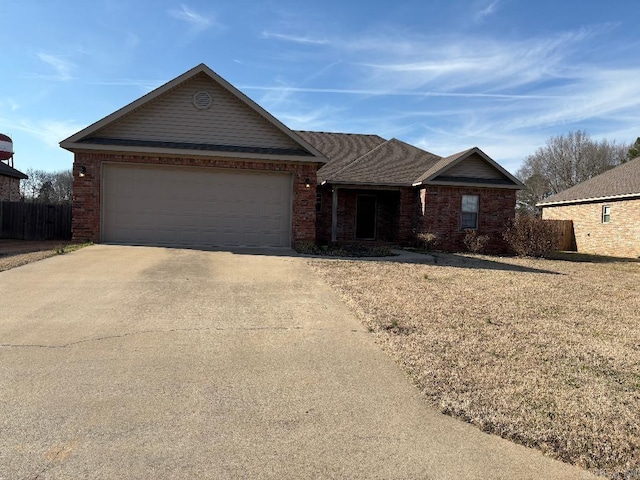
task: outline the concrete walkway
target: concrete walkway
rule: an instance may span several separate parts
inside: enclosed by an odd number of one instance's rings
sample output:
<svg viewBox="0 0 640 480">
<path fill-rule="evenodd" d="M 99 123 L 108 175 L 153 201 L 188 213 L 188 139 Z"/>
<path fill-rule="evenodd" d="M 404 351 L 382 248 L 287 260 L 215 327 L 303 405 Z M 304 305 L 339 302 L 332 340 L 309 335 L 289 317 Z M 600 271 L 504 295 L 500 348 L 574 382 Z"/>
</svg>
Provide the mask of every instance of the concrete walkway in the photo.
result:
<svg viewBox="0 0 640 480">
<path fill-rule="evenodd" d="M 370 335 L 329 288 L 307 268 L 305 259 L 297 257 L 99 245 L 0 273 L 0 451 L 0 479 L 98 478 L 103 479 L 142 478 L 164 479 L 227 478 L 552 479 L 592 479 L 582 470 L 549 459 L 536 452 L 487 434 L 429 409 L 406 377 L 374 343 Z"/>
</svg>

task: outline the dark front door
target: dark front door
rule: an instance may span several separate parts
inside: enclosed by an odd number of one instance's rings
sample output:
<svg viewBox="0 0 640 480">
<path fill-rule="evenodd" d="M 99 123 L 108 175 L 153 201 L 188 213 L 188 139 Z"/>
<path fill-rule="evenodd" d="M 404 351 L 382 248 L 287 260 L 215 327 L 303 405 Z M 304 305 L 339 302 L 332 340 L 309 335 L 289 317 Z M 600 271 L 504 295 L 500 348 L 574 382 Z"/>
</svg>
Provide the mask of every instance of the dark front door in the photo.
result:
<svg viewBox="0 0 640 480">
<path fill-rule="evenodd" d="M 372 195 L 359 195 L 357 198 L 356 223 L 356 239 L 375 239 L 376 211 L 376 197 Z"/>
</svg>

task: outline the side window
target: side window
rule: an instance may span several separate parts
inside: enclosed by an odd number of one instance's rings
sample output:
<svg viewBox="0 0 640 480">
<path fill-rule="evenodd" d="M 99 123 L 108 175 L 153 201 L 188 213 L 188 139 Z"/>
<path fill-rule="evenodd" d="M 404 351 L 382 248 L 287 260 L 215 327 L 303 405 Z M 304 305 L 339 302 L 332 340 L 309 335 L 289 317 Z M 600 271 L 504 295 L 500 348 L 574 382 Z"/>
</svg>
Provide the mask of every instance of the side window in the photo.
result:
<svg viewBox="0 0 640 480">
<path fill-rule="evenodd" d="M 461 229 L 478 229 L 478 224 L 479 200 L 479 195 L 462 195 L 461 220 Z"/>
<path fill-rule="evenodd" d="M 602 223 L 609 223 L 610 221 L 611 207 L 608 205 L 606 205 L 602 207 Z"/>
<path fill-rule="evenodd" d="M 316 212 L 321 212 L 322 210 L 322 195 L 321 193 L 317 193 L 316 196 L 316 204 L 315 209 L 316 207 Z"/>
</svg>

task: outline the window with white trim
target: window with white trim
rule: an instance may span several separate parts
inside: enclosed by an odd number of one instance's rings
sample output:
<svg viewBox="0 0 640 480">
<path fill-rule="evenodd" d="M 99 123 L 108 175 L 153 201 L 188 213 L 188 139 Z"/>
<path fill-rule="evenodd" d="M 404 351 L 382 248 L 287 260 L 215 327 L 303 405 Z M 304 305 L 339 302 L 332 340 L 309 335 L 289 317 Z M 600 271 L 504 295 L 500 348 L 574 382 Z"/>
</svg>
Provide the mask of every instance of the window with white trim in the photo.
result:
<svg viewBox="0 0 640 480">
<path fill-rule="evenodd" d="M 461 218 L 461 229 L 472 229 L 474 230 L 478 228 L 479 197 L 478 195 L 462 195 Z"/>
<path fill-rule="evenodd" d="M 604 205 L 602 208 L 602 223 L 608 223 L 610 222 L 611 208 L 609 205 Z"/>
</svg>

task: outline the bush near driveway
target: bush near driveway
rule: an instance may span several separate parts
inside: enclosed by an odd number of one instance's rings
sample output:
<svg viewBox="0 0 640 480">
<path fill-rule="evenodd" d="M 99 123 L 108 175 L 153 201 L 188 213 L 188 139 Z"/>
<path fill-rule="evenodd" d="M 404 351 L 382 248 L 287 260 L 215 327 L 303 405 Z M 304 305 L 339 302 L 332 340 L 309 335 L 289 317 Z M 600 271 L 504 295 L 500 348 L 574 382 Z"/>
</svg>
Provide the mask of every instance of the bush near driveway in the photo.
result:
<svg viewBox="0 0 640 480">
<path fill-rule="evenodd" d="M 640 263 L 592 263 L 534 259 L 438 254 L 435 266 L 377 262 L 308 260 L 312 268 L 343 296 L 388 353 L 405 369 L 430 403 L 443 412 L 471 422 L 483 430 L 538 449 L 555 458 L 619 479 L 640 478 L 640 300 L 637 287 L 640 282 Z"/>
</svg>

